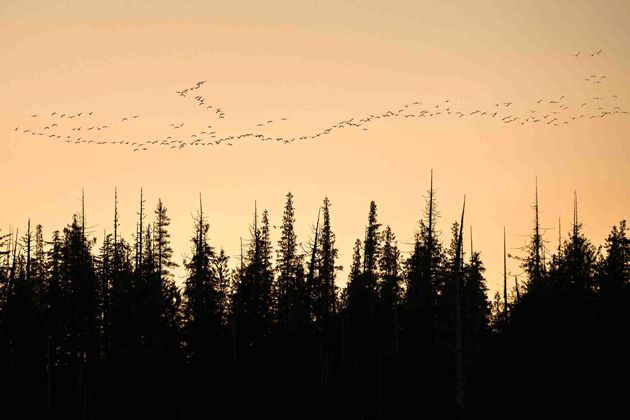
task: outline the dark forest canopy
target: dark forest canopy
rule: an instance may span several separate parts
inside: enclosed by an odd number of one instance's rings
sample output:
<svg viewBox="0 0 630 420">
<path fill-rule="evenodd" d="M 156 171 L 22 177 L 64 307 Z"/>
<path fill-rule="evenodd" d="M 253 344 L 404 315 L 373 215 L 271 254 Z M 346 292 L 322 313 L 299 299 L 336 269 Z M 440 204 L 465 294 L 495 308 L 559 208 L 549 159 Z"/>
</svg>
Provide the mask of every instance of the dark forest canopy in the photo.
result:
<svg viewBox="0 0 630 420">
<path fill-rule="evenodd" d="M 584 236 L 576 213 L 570 234 L 547 256 L 538 223 L 538 201 L 530 241 L 521 260 L 526 279 L 504 279 L 503 292 L 489 297 L 480 252 L 464 252 L 463 235 L 466 208 L 452 225 L 449 242 L 441 242 L 436 220 L 436 199 L 431 185 L 409 257 L 401 254 L 394 231 L 379 221 L 377 203 L 370 202 L 365 230 L 356 241 L 347 286 L 339 288 L 332 202 L 325 197 L 307 247 L 298 247 L 292 193 L 287 193 L 278 243 L 271 243 L 268 211 L 255 209 L 239 261 L 232 262 L 221 248 L 209 242 L 209 226 L 201 200 L 191 235 L 191 257 L 175 262 L 169 235 L 170 216 L 161 199 L 151 213 L 140 199 L 136 232 L 130 240 L 119 236 L 117 202 L 113 203 L 113 226 L 100 245 L 86 233 L 83 213 L 73 216 L 69 224 L 45 237 L 43 227 L 29 222 L 25 231 L 0 235 L 0 411 L 21 413 L 22 418 L 49 417 L 91 419 L 132 418 L 191 418 L 271 416 L 279 418 L 492 418 L 550 414 L 599 413 L 621 407 L 626 390 L 613 384 L 627 382 L 628 364 L 627 336 L 630 305 L 630 241 L 625 220 L 614 226 L 599 250 Z M 181 264 L 187 275 L 181 288 L 174 280 L 173 269 Z"/>
</svg>

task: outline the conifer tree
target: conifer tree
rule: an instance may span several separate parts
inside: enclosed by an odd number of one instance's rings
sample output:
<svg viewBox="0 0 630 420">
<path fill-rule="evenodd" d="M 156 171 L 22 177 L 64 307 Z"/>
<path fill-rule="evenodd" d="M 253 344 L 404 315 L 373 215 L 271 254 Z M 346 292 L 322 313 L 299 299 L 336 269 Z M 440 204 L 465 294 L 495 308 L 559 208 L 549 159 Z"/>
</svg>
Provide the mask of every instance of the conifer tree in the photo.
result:
<svg viewBox="0 0 630 420">
<path fill-rule="evenodd" d="M 287 198 L 284 210 L 281 229 L 281 237 L 278 243 L 276 265 L 277 276 L 275 284 L 275 293 L 276 315 L 280 334 L 286 334 L 299 328 L 305 324 L 308 315 L 306 311 L 306 291 L 304 279 L 303 257 L 297 250 L 297 239 L 294 229 L 295 218 L 293 204 L 293 195 L 289 192 L 286 197 Z"/>
<path fill-rule="evenodd" d="M 316 277 L 317 279 L 314 292 L 316 302 L 315 305 L 315 313 L 323 318 L 332 316 L 336 313 L 337 307 L 337 286 L 335 285 L 336 271 L 340 269 L 336 264 L 336 260 L 338 255 L 338 251 L 335 246 L 335 235 L 331 228 L 330 208 L 331 204 L 329 198 L 325 197 L 323 203 L 323 216 L 321 232 L 318 239 L 319 243 L 317 247 L 317 264 L 318 272 Z"/>
<path fill-rule="evenodd" d="M 400 270 L 400 251 L 397 244 L 395 235 L 388 225 L 383 232 L 383 246 L 379 261 L 379 269 L 380 273 L 379 284 L 379 297 L 382 308 L 388 313 L 392 313 L 394 309 L 400 302 L 402 292 Z"/>
<path fill-rule="evenodd" d="M 430 335 L 434 325 L 437 300 L 437 292 L 441 285 L 441 274 L 444 257 L 444 252 L 438 238 L 436 223 L 439 213 L 437 209 L 435 192 L 433 188 L 433 174 L 431 171 L 431 182 L 426 201 L 424 216 L 419 223 L 419 230 L 415 233 L 414 248 L 412 254 L 406 262 L 406 307 L 409 327 L 416 331 L 423 330 Z"/>
<path fill-rule="evenodd" d="M 158 312 L 163 336 L 164 344 L 167 348 L 173 349 L 177 347 L 179 338 L 180 309 L 181 297 L 180 292 L 173 278 L 172 269 L 179 265 L 172 260 L 173 254 L 173 250 L 170 243 L 170 233 L 168 229 L 171 221 L 167 213 L 167 209 L 160 198 L 154 212 L 155 219 L 153 227 L 153 254 L 155 263 L 156 287 L 159 292 L 159 303 Z"/>
<path fill-rule="evenodd" d="M 273 269 L 271 265 L 271 255 L 272 249 L 269 236 L 269 223 L 267 210 L 263 211 L 262 218 L 262 226 L 258 226 L 258 213 L 255 207 L 253 222 L 250 228 L 251 236 L 246 254 L 244 265 L 238 270 L 235 278 L 232 313 L 238 352 L 254 350 L 270 335 L 272 320 L 272 303 Z"/>
<path fill-rule="evenodd" d="M 214 257 L 214 249 L 208 244 L 207 236 L 209 227 L 204 216 L 201 201 L 198 215 L 195 221 L 194 237 L 190 240 L 193 244 L 191 259 L 184 264 L 189 274 L 185 281 L 184 295 L 185 299 L 185 331 L 187 349 L 191 358 L 196 360 L 213 354 L 216 349 L 212 348 L 213 340 L 218 338 L 222 332 L 221 311 L 223 296 L 213 268 L 211 262 Z"/>
<path fill-rule="evenodd" d="M 534 229 L 529 243 L 526 248 L 527 254 L 523 262 L 523 267 L 528 277 L 527 290 L 538 296 L 544 296 L 548 286 L 545 282 L 545 276 L 546 272 L 543 260 L 543 252 L 544 244 L 540 227 L 539 216 L 539 202 L 538 189 L 536 180 L 534 210 Z"/>
<path fill-rule="evenodd" d="M 621 220 L 618 225 L 614 225 L 605 242 L 606 255 L 600 264 L 598 279 L 598 291 L 606 298 L 623 293 L 625 288 L 626 294 L 630 283 L 630 240 L 627 235 L 628 228 L 625 220 Z"/>
</svg>

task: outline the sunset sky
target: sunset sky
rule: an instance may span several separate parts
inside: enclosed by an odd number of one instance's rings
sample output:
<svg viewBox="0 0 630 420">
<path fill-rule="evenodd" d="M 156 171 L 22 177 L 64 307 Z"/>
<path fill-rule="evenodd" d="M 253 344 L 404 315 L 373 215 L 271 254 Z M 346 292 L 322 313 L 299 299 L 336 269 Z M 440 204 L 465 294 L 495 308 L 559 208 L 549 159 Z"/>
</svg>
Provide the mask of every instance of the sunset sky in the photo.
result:
<svg viewBox="0 0 630 420">
<path fill-rule="evenodd" d="M 338 277 L 339 286 L 345 283 L 355 238 L 362 238 L 371 199 L 377 201 L 380 223 L 392 227 L 404 252 L 408 251 L 422 211 L 433 168 L 443 242 L 450 242 L 450 225 L 458 216 L 466 193 L 466 242 L 472 224 L 475 249 L 481 252 L 492 291 L 502 282 L 502 231 L 506 225 L 509 253 L 518 254 L 532 228 L 534 183 L 538 179 L 542 223 L 550 251 L 557 246 L 559 216 L 566 235 L 572 217 L 574 189 L 579 199 L 579 216 L 587 236 L 600 245 L 613 224 L 630 215 L 630 113 L 630 6 L 627 1 L 265 1 L 0 1 L 0 19 L 0 227 L 5 234 L 11 226 L 24 231 L 28 218 L 43 225 L 45 238 L 71 221 L 72 214 L 80 210 L 81 189 L 85 189 L 87 222 L 100 247 L 103 231 L 112 232 L 114 187 L 118 188 L 122 231 L 129 240 L 134 230 L 141 186 L 144 191 L 151 223 L 156 201 L 161 197 L 169 211 L 176 262 L 188 253 L 200 192 L 209 223 L 211 245 L 225 248 L 235 266 L 239 252 L 239 237 L 248 238 L 255 199 L 259 209 L 268 208 L 272 225 L 279 225 L 287 191 L 295 195 L 297 240 L 308 243 L 321 201 L 327 195 L 332 203 L 332 222 L 344 270 Z M 399 116 L 373 119 L 359 127 L 346 126 L 316 138 L 287 143 L 246 138 L 209 147 L 190 145 L 192 134 L 213 130 L 218 138 L 246 133 L 289 138 L 317 133 L 349 118 L 359 119 L 405 108 Z M 186 148 L 153 145 L 136 153 L 130 144 L 75 144 L 77 140 L 146 142 L 168 137 L 187 140 Z M 198 80 L 207 83 L 183 97 L 175 92 L 194 86 Z M 197 93 L 214 109 L 195 105 Z M 507 268 L 515 275 L 522 271 L 513 259 Z M 226 117 L 219 120 L 215 108 L 220 106 Z"/>
</svg>

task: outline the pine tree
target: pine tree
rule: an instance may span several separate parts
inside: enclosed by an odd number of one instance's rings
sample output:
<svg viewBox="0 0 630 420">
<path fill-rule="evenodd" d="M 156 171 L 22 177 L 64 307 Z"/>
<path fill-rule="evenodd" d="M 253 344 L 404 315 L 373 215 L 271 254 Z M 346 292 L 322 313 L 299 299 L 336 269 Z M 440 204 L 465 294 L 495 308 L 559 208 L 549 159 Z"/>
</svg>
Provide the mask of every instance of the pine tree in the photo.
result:
<svg viewBox="0 0 630 420">
<path fill-rule="evenodd" d="M 437 291 L 442 286 L 440 273 L 444 262 L 444 252 L 441 244 L 438 239 L 438 233 L 436 227 L 436 221 L 439 215 L 437 208 L 435 192 L 433 188 L 433 174 L 431 171 L 431 182 L 426 201 L 424 216 L 419 223 L 419 231 L 415 233 L 414 248 L 412 254 L 406 262 L 406 309 L 408 321 L 412 330 L 423 330 L 427 333 L 434 328 L 436 306 L 437 302 Z"/>
<path fill-rule="evenodd" d="M 534 209 L 534 229 L 529 243 L 526 248 L 527 254 L 523 262 L 523 268 L 527 274 L 528 278 L 527 290 L 537 296 L 545 296 L 548 285 L 544 283 L 546 273 L 545 266 L 543 262 L 544 243 L 540 229 L 539 214 L 539 201 L 538 190 L 536 181 Z"/>
<path fill-rule="evenodd" d="M 365 286 L 362 268 L 362 245 L 360 240 L 356 239 L 353 251 L 353 255 L 347 284 L 343 294 L 343 305 L 344 311 L 343 315 L 345 326 L 348 331 L 348 344 L 350 348 L 350 358 L 357 358 L 353 348 L 361 350 L 361 346 L 359 342 L 362 338 L 363 333 L 367 328 L 369 312 L 368 305 L 367 289 Z M 342 333 L 344 333 L 344 326 L 342 326 Z M 345 343 L 342 340 L 342 347 Z"/>
<path fill-rule="evenodd" d="M 287 334 L 304 326 L 308 315 L 306 311 L 306 291 L 304 279 L 303 256 L 297 253 L 297 239 L 294 229 L 295 218 L 293 204 L 293 196 L 289 191 L 284 210 L 281 229 L 281 237 L 278 243 L 276 265 L 277 277 L 275 283 L 275 293 L 276 315 L 280 334 Z"/>
<path fill-rule="evenodd" d="M 167 213 L 167 209 L 160 198 L 154 213 L 155 217 L 154 228 L 154 251 L 156 262 L 156 269 L 160 279 L 164 279 L 170 276 L 170 269 L 177 267 L 176 263 L 172 261 L 173 251 L 170 242 L 170 234 L 168 230 L 171 220 Z"/>
<path fill-rule="evenodd" d="M 262 229 L 258 225 L 258 214 L 255 208 L 253 224 L 250 229 L 251 233 L 246 259 L 243 266 L 238 270 L 235 279 L 233 302 L 233 319 L 237 344 L 237 353 L 241 353 L 241 350 L 250 350 L 258 348 L 262 341 L 270 335 L 271 320 L 273 271 L 271 265 L 271 244 L 269 238 L 269 223 L 266 210 L 263 214 Z"/>
<path fill-rule="evenodd" d="M 624 219 L 619 224 L 614 226 L 605 241 L 606 257 L 600 262 L 600 266 L 598 278 L 598 290 L 605 299 L 624 292 L 624 288 L 627 291 L 630 285 L 630 240 L 627 235 L 628 228 Z"/>
<path fill-rule="evenodd" d="M 222 297 L 220 304 L 219 313 L 221 314 L 222 324 L 227 325 L 230 317 L 230 310 L 229 297 L 231 293 L 230 289 L 231 285 L 231 272 L 229 268 L 229 257 L 222 247 L 217 255 L 216 253 L 212 261 L 213 269 L 216 274 L 217 280 L 217 286 Z"/>
<path fill-rule="evenodd" d="M 113 248 L 112 235 L 105 232 L 104 235 L 103 243 L 100 249 L 100 258 L 96 261 L 97 265 L 97 273 L 99 281 L 100 292 L 101 300 L 100 318 L 102 345 L 102 350 L 105 356 L 109 356 L 111 350 L 110 343 L 111 325 L 110 321 L 111 313 L 111 295 L 112 273 L 112 264 Z"/>
<path fill-rule="evenodd" d="M 400 364 L 399 357 L 399 335 L 400 329 L 399 310 L 402 299 L 402 274 L 400 269 L 401 257 L 395 235 L 388 225 L 383 232 L 383 243 L 382 250 L 379 260 L 379 276 L 378 291 L 379 297 L 378 316 L 380 331 L 380 345 L 379 362 L 381 366 L 384 353 L 386 362 L 391 359 L 389 363 L 393 364 L 393 371 L 397 376 Z M 378 402 L 382 405 L 383 388 L 380 384 L 382 380 L 382 366 L 379 370 Z M 398 398 L 397 394 L 394 399 Z"/>
<path fill-rule="evenodd" d="M 189 261 L 184 264 L 189 274 L 185 281 L 184 295 L 185 301 L 185 332 L 187 349 L 190 356 L 193 360 L 204 358 L 214 353 L 212 346 L 213 340 L 218 338 L 222 331 L 222 318 L 220 313 L 223 297 L 211 262 L 214 257 L 214 251 L 207 241 L 207 237 L 209 226 L 205 220 L 201 203 L 199 213 L 195 221 L 195 234 L 191 240 L 193 244 L 192 255 Z"/>
<path fill-rule="evenodd" d="M 489 337 L 490 332 L 489 327 L 491 314 L 490 310 L 491 306 L 487 296 L 488 289 L 484 275 L 485 269 L 478 252 L 473 252 L 469 263 L 465 266 L 463 287 L 462 294 L 462 307 L 464 339 L 464 347 L 466 350 L 467 360 L 477 360 L 481 352 Z"/>
<path fill-rule="evenodd" d="M 582 234 L 582 225 L 579 223 L 577 211 L 577 198 L 574 196 L 574 217 L 572 229 L 570 236 L 564 241 L 559 252 L 559 256 L 555 257 L 552 274 L 560 293 L 568 293 L 575 297 L 584 298 L 595 290 L 595 278 L 598 254 L 596 249 L 588 239 Z"/>
<path fill-rule="evenodd" d="M 379 297 L 381 306 L 385 312 L 391 314 L 400 302 L 402 292 L 400 270 L 400 253 L 396 241 L 396 236 L 388 225 L 383 233 L 383 245 L 381 254 L 379 260 L 379 269 L 380 273 L 379 284 Z"/>
<path fill-rule="evenodd" d="M 336 313 L 337 309 L 337 287 L 335 284 L 336 273 L 341 267 L 336 266 L 336 260 L 338 255 L 338 251 L 335 247 L 335 235 L 332 230 L 330 216 L 330 208 L 331 204 L 329 198 L 325 197 L 323 203 L 323 218 L 321 232 L 318 239 L 319 243 L 317 247 L 317 264 L 318 272 L 316 277 L 317 281 L 314 288 L 316 317 L 328 318 Z"/>
<path fill-rule="evenodd" d="M 368 287 L 376 288 L 378 268 L 378 261 L 380 254 L 380 225 L 377 221 L 377 207 L 375 202 L 371 200 L 367 227 L 363 246 L 364 250 L 363 263 L 363 272 L 366 277 L 365 281 L 370 285 Z"/>
<path fill-rule="evenodd" d="M 172 259 L 173 255 L 173 251 L 170 242 L 170 234 L 168 230 L 171 220 L 167 213 L 167 209 L 160 198 L 154 212 L 155 220 L 153 227 L 153 254 L 155 263 L 156 287 L 159 292 L 159 303 L 158 312 L 160 320 L 162 338 L 166 349 L 176 350 L 178 346 L 179 334 L 181 294 L 173 278 L 172 269 L 178 266 Z"/>
<path fill-rule="evenodd" d="M 46 278 L 47 265 L 46 256 L 44 245 L 43 228 L 41 224 L 37 224 L 36 226 L 34 242 L 34 256 L 32 266 L 33 277 L 35 282 L 38 295 L 42 292 Z"/>
<path fill-rule="evenodd" d="M 62 278 L 66 285 L 64 301 L 68 339 L 66 350 L 67 363 L 77 369 L 77 410 L 85 415 L 93 386 L 87 373 L 91 370 L 93 365 L 97 362 L 99 354 L 98 342 L 99 320 L 99 287 L 95 269 L 94 260 L 91 254 L 91 244 L 84 234 L 83 226 L 79 225 L 76 215 L 71 224 L 64 229 L 64 234 L 62 250 Z"/>
</svg>

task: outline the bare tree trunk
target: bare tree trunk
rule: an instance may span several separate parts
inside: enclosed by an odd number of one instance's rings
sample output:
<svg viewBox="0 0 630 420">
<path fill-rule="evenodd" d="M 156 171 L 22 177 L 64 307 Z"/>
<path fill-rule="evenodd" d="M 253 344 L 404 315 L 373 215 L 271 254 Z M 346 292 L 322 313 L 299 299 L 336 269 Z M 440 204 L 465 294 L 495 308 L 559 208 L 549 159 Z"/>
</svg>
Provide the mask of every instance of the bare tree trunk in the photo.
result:
<svg viewBox="0 0 630 420">
<path fill-rule="evenodd" d="M 507 281 L 507 265 L 506 260 L 507 262 L 506 245 L 506 236 L 505 225 L 504 227 L 503 237 L 504 263 L 504 277 L 503 288 L 504 308 L 503 315 L 505 324 L 507 322 L 508 318 L 508 314 Z"/>
<path fill-rule="evenodd" d="M 458 418 L 463 419 L 465 414 L 464 397 L 464 383 L 463 360 L 463 347 L 462 326 L 461 303 L 461 272 L 460 268 L 461 264 L 461 256 L 463 229 L 465 205 L 465 196 L 462 212 L 459 235 L 457 245 L 454 268 L 455 298 L 456 315 L 455 330 L 455 352 L 456 358 L 455 362 L 456 368 L 456 396 L 457 414 Z"/>
<path fill-rule="evenodd" d="M 313 299 L 312 299 L 314 276 L 315 278 L 315 269 L 318 234 L 319 228 L 320 208 L 318 214 L 313 245 L 312 250 L 309 266 L 308 281 L 306 287 L 307 313 L 311 316 L 313 308 L 312 307 Z M 318 324 L 320 324 L 320 320 L 318 320 Z M 320 342 L 321 340 L 321 333 L 320 335 Z"/>
</svg>

